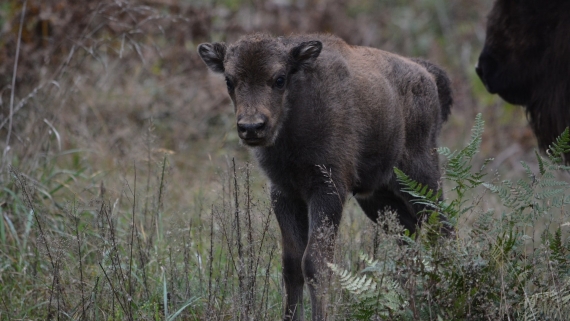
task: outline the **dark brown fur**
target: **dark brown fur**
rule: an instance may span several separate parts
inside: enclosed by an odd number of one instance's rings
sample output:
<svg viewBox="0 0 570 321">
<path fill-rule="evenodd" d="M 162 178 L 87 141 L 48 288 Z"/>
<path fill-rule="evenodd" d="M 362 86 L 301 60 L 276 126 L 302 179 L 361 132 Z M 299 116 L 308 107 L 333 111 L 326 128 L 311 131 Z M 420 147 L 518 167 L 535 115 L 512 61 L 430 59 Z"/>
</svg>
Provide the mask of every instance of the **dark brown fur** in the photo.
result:
<svg viewBox="0 0 570 321">
<path fill-rule="evenodd" d="M 570 123 L 570 37 L 570 0 L 497 0 L 488 18 L 486 40 L 476 68 L 478 74 L 490 93 L 497 93 L 509 103 L 525 106 L 530 123 L 537 137 L 540 148 L 544 151 Z M 565 161 L 569 161 L 568 154 Z"/>
<path fill-rule="evenodd" d="M 239 134 L 244 144 L 252 147 L 258 161 L 272 183 L 271 193 L 274 209 L 282 233 L 283 255 L 283 276 L 286 290 L 284 319 L 303 320 L 302 294 L 304 282 L 308 283 L 311 297 L 313 321 L 326 319 L 324 302 L 319 295 L 328 288 L 326 262 L 331 262 L 335 236 L 341 217 L 344 203 L 350 193 L 354 194 L 367 216 L 374 220 L 387 207 L 397 210 L 402 224 L 413 232 L 420 223 L 417 213 L 424 208 L 411 202 L 409 195 L 402 193 L 393 171 L 396 166 L 419 182 L 437 191 L 440 174 L 436 145 L 436 140 L 442 124 L 450 112 L 452 102 L 448 78 L 442 70 L 426 61 L 408 59 L 373 48 L 350 46 L 337 37 L 324 35 L 308 35 L 276 38 L 255 34 L 243 38 L 229 47 L 222 43 L 199 45 L 199 53 L 211 70 L 225 74 L 230 96 L 235 106 Z"/>
</svg>

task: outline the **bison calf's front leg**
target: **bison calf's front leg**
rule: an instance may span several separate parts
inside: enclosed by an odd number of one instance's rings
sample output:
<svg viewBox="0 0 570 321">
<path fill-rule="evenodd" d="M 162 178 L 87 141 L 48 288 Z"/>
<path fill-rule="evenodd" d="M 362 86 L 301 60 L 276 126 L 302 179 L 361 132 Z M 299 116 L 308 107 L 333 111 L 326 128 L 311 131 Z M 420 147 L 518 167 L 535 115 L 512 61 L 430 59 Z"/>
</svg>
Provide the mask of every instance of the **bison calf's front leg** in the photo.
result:
<svg viewBox="0 0 570 321">
<path fill-rule="evenodd" d="M 303 259 L 303 272 L 305 280 L 308 284 L 311 298 L 312 314 L 312 321 L 319 321 L 326 320 L 326 296 L 329 287 L 331 272 L 326 263 L 333 262 L 335 240 L 342 214 L 343 206 L 346 195 L 338 189 L 331 193 L 328 188 L 312 196 L 309 205 L 309 235 L 308 242 Z"/>
<path fill-rule="evenodd" d="M 311 298 L 312 314 L 312 320 L 325 320 L 326 303 L 323 296 L 327 292 L 330 279 L 330 271 L 327 266 L 326 262 L 332 262 L 335 238 L 342 212 L 343 202 L 345 195 L 340 196 L 324 189 L 322 193 L 315 193 L 308 202 L 288 196 L 274 189 L 272 195 L 274 209 L 282 234 L 282 247 L 283 279 L 285 287 L 284 308 L 284 320 L 304 320 L 303 299 L 303 286 L 307 282 Z"/>
<path fill-rule="evenodd" d="M 284 320 L 303 320 L 303 305 L 302 307 L 304 279 L 302 269 L 302 262 L 308 238 L 309 223 L 307 206 L 305 202 L 300 199 L 287 196 L 278 190 L 273 188 L 271 196 L 275 213 L 281 230 L 282 240 L 282 256 L 283 280 L 285 288 L 285 294 L 283 302 L 284 306 Z"/>
</svg>

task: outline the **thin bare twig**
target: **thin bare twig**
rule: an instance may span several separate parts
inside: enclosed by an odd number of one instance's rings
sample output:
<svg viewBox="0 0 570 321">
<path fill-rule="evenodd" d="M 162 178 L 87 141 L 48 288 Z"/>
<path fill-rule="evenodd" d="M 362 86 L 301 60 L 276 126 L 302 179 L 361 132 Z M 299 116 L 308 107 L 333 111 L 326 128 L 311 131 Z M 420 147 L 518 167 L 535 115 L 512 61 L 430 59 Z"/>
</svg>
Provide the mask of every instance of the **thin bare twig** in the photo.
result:
<svg viewBox="0 0 570 321">
<path fill-rule="evenodd" d="M 85 307 L 84 294 L 84 288 L 83 273 L 82 260 L 81 245 L 81 241 L 79 231 L 79 217 L 74 215 L 72 215 L 75 221 L 76 232 L 76 236 L 78 244 L 78 252 L 79 258 L 78 256 L 79 261 L 80 279 L 81 300 L 82 308 L 82 314 L 80 319 L 82 319 L 86 317 Z M 75 205 L 75 201 L 74 203 L 74 207 L 71 211 L 76 211 Z"/>
<path fill-rule="evenodd" d="M 160 223 L 161 225 L 160 214 L 163 207 L 163 196 L 165 185 L 165 171 L 166 167 L 167 157 L 168 156 L 164 155 L 160 180 L 159 192 L 158 197 L 158 201 L 156 213 L 156 221 L 157 237 L 160 241 L 162 235 L 161 234 L 161 229 L 159 229 Z"/>
<path fill-rule="evenodd" d="M 120 305 L 124 313 L 126 313 L 128 316 L 128 312 L 125 308 L 123 304 L 118 295 L 118 293 L 115 289 L 103 266 L 102 265 L 100 261 L 99 264 L 99 265 L 103 272 L 107 280 L 108 281 L 113 293 Z"/>
<path fill-rule="evenodd" d="M 238 250 L 238 261 L 239 267 L 237 267 L 236 271 L 238 275 L 238 281 L 239 285 L 240 293 L 246 293 L 245 288 L 245 277 L 244 272 L 245 268 L 244 264 L 243 247 L 241 237 L 241 231 L 239 215 L 239 186 L 237 180 L 237 174 L 236 169 L 235 160 L 236 159 L 232 158 L 233 170 L 234 187 L 235 207 L 235 213 L 236 238 Z M 240 304 L 241 306 L 245 306 L 243 318 L 247 320 L 248 318 L 247 302 L 241 302 L 247 304 Z M 240 299 L 244 300 L 243 299 L 240 295 Z"/>
<path fill-rule="evenodd" d="M 57 282 L 58 275 L 59 261 L 55 267 L 54 265 L 54 271 L 51 289 L 50 293 L 50 297 L 48 306 L 48 310 L 46 319 L 49 320 L 53 317 L 51 310 L 51 307 L 54 294 L 55 291 L 54 290 L 56 286 Z M 58 301 L 58 307 L 59 305 L 59 299 Z M 59 308 L 57 313 L 59 314 Z"/>
<path fill-rule="evenodd" d="M 213 244 L 214 240 L 213 236 L 214 218 L 214 209 L 212 204 L 212 209 L 210 225 L 210 245 L 208 263 L 208 271 L 209 275 L 208 280 L 208 311 L 211 311 L 212 307 L 212 288 L 213 266 Z"/>
<path fill-rule="evenodd" d="M 1 299 L 4 306 L 4 308 L 6 312 L 7 318 L 8 316 L 8 321 L 11 321 L 12 319 L 10 315 L 10 310 L 4 299 L 4 297 L 1 298 Z"/>
<path fill-rule="evenodd" d="M 135 227 L 136 227 L 135 223 L 136 201 L 136 191 L 137 177 L 136 164 L 134 164 L 134 176 L 133 199 L 132 216 L 131 239 L 130 245 L 129 268 L 129 273 L 128 277 L 129 287 L 129 300 L 133 298 L 132 277 L 132 271 L 133 255 L 134 235 Z M 129 309 L 129 313 L 132 318 L 132 310 L 131 305 L 128 305 Z"/>
<path fill-rule="evenodd" d="M 49 247 L 47 243 L 48 241 L 43 229 L 42 225 L 39 219 L 35 208 L 33 204 L 32 199 L 26 185 L 25 179 L 21 173 L 17 172 L 12 167 L 11 170 L 16 179 L 19 183 L 28 204 L 29 209 L 33 212 L 34 217 L 39 229 L 41 238 L 43 239 L 47 254 L 50 260 L 51 265 L 55 270 L 55 265 L 54 260 Z"/>
<path fill-rule="evenodd" d="M 16 48 L 16 52 L 13 70 L 12 82 L 11 87 L 10 101 L 9 110 L 10 108 L 8 120 L 9 122 L 3 159 L 6 160 L 6 154 L 9 150 L 13 119 L 14 107 L 14 101 L 16 82 L 17 69 L 18 63 L 22 32 L 25 14 L 26 10 L 27 0 L 25 0 L 23 6 L 21 15 Z"/>
<path fill-rule="evenodd" d="M 256 270 L 254 270 L 254 257 L 255 257 L 253 241 L 253 230 L 251 222 L 251 206 L 252 208 L 251 199 L 250 172 L 250 167 L 248 162 L 246 165 L 246 179 L 245 183 L 246 193 L 246 215 L 248 227 L 248 242 L 249 256 L 248 260 L 249 265 L 248 270 L 249 278 L 248 276 L 249 281 L 247 285 L 249 289 L 246 299 L 246 303 L 245 308 L 246 312 L 246 316 L 249 316 L 251 310 L 254 304 L 256 274 Z"/>
</svg>

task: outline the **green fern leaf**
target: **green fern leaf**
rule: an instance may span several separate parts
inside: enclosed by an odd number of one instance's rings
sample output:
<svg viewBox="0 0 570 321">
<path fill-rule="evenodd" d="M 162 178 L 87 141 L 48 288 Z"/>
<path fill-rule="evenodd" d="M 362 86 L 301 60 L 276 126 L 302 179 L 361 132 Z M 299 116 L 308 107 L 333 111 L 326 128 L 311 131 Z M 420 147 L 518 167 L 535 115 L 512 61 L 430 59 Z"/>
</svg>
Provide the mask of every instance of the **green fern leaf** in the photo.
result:
<svg viewBox="0 0 570 321">
<path fill-rule="evenodd" d="M 567 127 L 563 132 L 549 148 L 547 152 L 551 161 L 556 164 L 561 164 L 564 158 L 564 154 L 570 152 L 570 133 Z"/>
<path fill-rule="evenodd" d="M 545 171 L 546 172 L 544 160 L 540 155 L 536 149 L 535 152 L 534 150 L 538 163 L 539 167 L 539 171 L 540 175 L 544 175 Z"/>
</svg>

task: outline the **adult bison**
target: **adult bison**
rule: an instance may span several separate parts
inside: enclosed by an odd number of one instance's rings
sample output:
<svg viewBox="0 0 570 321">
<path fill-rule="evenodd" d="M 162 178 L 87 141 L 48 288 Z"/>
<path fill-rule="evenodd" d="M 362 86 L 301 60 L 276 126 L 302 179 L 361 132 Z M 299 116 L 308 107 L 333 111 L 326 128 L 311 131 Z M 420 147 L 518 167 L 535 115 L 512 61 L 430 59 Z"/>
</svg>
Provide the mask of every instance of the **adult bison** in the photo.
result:
<svg viewBox="0 0 570 321">
<path fill-rule="evenodd" d="M 544 150 L 555 140 L 570 123 L 570 1 L 566 0 L 497 0 L 488 17 L 486 40 L 476 68 L 477 73 L 490 93 L 497 93 L 509 103 L 525 106 L 533 130 L 538 139 L 539 147 Z M 565 156 L 568 163 L 570 154 Z"/>
<path fill-rule="evenodd" d="M 325 262 L 331 261 L 335 237 L 347 196 L 352 192 L 368 217 L 375 221 L 380 211 L 387 207 L 397 210 L 401 223 L 413 232 L 420 223 L 419 213 L 424 208 L 412 202 L 409 195 L 402 193 L 393 171 L 396 166 L 419 182 L 437 191 L 440 173 L 436 149 L 436 140 L 442 124 L 449 115 L 452 102 L 448 78 L 441 69 L 425 61 L 408 59 L 376 49 L 348 45 L 337 37 L 317 34 L 275 38 L 260 34 L 246 36 L 228 47 L 223 43 L 202 44 L 197 48 L 200 56 L 212 71 L 224 74 L 228 91 L 235 108 L 238 134 L 243 144 L 251 147 L 260 165 L 271 181 L 271 198 L 282 235 L 283 276 L 286 293 L 284 301 L 284 319 L 303 320 L 302 296 L 304 283 L 309 285 L 313 320 L 325 320 L 325 303 L 321 295 L 327 290 L 329 273 Z"/>
</svg>

